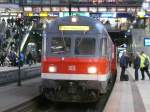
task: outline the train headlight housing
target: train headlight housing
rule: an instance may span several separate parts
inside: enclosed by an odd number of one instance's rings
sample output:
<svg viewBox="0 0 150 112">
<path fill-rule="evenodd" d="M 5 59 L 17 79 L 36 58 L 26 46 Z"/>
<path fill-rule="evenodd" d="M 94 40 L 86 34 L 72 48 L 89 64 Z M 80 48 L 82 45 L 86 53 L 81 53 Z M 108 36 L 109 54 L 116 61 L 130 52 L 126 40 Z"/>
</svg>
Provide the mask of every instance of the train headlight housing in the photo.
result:
<svg viewBox="0 0 150 112">
<path fill-rule="evenodd" d="M 89 67 L 88 68 L 88 73 L 92 74 L 97 73 L 97 68 L 93 66 Z"/>
<path fill-rule="evenodd" d="M 77 16 L 76 18 L 75 16 L 71 18 L 71 22 L 76 23 L 78 21 Z"/>
<path fill-rule="evenodd" d="M 55 66 L 51 65 L 53 66 L 49 66 L 48 71 L 51 72 L 56 72 L 57 70 L 56 66 Z"/>
</svg>

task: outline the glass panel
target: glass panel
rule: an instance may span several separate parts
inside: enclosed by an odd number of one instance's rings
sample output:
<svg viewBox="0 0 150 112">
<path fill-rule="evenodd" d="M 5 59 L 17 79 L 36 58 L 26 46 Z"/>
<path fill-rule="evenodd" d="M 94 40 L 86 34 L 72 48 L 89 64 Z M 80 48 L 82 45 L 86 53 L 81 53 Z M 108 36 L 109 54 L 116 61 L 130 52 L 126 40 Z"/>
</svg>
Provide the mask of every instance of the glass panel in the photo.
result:
<svg viewBox="0 0 150 112">
<path fill-rule="evenodd" d="M 6 0 L 0 0 L 0 3 L 8 3 L 10 1 Z"/>
<path fill-rule="evenodd" d="M 19 3 L 19 0 L 16 0 L 13 2 L 18 3 Z"/>
<path fill-rule="evenodd" d="M 75 41 L 75 54 L 78 55 L 91 55 L 95 54 L 95 39 L 93 38 L 77 38 Z"/>
<path fill-rule="evenodd" d="M 107 39 L 106 38 L 102 38 L 100 41 L 100 52 L 102 56 L 106 56 L 107 54 Z"/>
<path fill-rule="evenodd" d="M 42 0 L 42 4 L 47 5 L 51 4 L 50 3 L 50 0 Z"/>
<path fill-rule="evenodd" d="M 59 5 L 61 0 L 51 0 L 51 5 Z"/>
<path fill-rule="evenodd" d="M 27 0 L 27 4 L 31 4 L 32 2 L 32 0 Z"/>
<path fill-rule="evenodd" d="M 70 52 L 71 46 L 71 39 L 69 38 L 52 38 L 51 45 L 51 52 L 54 54 L 66 54 Z"/>
<path fill-rule="evenodd" d="M 41 0 L 32 0 L 33 5 L 34 4 L 38 4 L 36 5 L 41 4 Z"/>
</svg>

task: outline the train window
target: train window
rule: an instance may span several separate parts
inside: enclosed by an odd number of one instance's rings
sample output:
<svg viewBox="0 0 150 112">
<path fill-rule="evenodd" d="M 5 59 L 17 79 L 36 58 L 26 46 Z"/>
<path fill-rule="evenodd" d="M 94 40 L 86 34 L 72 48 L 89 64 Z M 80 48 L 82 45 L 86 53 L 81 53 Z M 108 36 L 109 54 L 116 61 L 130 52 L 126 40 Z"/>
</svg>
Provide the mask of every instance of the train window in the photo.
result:
<svg viewBox="0 0 150 112">
<path fill-rule="evenodd" d="M 106 56 L 107 54 L 107 39 L 106 38 L 102 38 L 100 41 L 100 51 L 102 56 Z"/>
<path fill-rule="evenodd" d="M 54 54 L 68 54 L 70 52 L 71 46 L 71 39 L 69 38 L 52 38 L 51 45 L 51 53 Z"/>
<path fill-rule="evenodd" d="M 77 38 L 75 41 L 75 54 L 78 55 L 91 55 L 95 54 L 95 39 L 93 38 Z"/>
</svg>

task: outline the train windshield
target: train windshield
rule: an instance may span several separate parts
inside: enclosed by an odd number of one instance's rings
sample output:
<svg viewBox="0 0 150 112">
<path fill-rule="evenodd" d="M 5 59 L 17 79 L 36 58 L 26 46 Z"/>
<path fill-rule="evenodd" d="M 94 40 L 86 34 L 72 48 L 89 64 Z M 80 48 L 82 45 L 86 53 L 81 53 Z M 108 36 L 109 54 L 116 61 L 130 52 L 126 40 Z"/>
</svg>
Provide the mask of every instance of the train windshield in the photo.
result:
<svg viewBox="0 0 150 112">
<path fill-rule="evenodd" d="M 96 44 L 95 38 L 76 38 L 75 43 L 75 54 L 78 55 L 91 55 L 95 54 L 95 42 Z"/>
<path fill-rule="evenodd" d="M 70 52 L 71 46 L 71 39 L 69 38 L 52 38 L 51 45 L 51 53 L 54 54 L 68 54 Z"/>
</svg>

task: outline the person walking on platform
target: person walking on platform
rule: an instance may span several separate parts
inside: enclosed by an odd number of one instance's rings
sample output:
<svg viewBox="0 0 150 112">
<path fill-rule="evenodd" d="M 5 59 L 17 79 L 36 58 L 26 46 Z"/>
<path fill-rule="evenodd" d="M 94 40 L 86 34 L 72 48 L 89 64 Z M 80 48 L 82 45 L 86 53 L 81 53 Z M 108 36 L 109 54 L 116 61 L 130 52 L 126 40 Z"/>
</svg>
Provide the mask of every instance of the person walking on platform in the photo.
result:
<svg viewBox="0 0 150 112">
<path fill-rule="evenodd" d="M 121 78 L 124 74 L 125 76 L 125 71 L 128 65 L 128 61 L 126 52 L 123 52 L 122 57 L 121 55 L 120 62 L 121 72 L 121 76 L 120 76 Z"/>
<path fill-rule="evenodd" d="M 135 54 L 134 62 L 133 65 L 134 63 L 135 75 L 135 79 L 137 82 L 138 78 L 138 71 L 140 67 L 140 57 L 138 53 Z"/>
<path fill-rule="evenodd" d="M 31 52 L 30 51 L 27 55 L 27 62 L 29 65 L 30 67 L 32 65 L 33 57 Z"/>
<path fill-rule="evenodd" d="M 130 68 L 132 64 L 132 57 L 133 57 L 130 53 L 129 57 L 129 61 L 128 59 L 129 65 Z"/>
<path fill-rule="evenodd" d="M 149 56 L 148 56 L 142 51 L 140 54 L 140 60 L 141 58 L 140 65 L 140 70 L 142 75 L 142 79 L 140 80 L 145 80 L 145 77 L 144 72 L 146 72 L 150 80 L 149 66 L 149 60 L 150 62 Z"/>
</svg>

